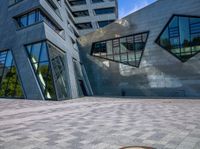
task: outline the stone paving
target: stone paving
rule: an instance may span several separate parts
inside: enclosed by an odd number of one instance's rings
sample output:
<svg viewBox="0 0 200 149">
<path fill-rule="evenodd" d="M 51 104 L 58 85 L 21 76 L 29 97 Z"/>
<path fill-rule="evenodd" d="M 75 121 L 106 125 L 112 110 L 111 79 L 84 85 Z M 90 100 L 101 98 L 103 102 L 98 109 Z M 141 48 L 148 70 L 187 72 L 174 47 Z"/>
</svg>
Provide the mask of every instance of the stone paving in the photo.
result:
<svg viewBox="0 0 200 149">
<path fill-rule="evenodd" d="M 0 100 L 0 149 L 118 149 L 124 146 L 138 145 L 154 147 L 158 149 L 200 149 L 200 100 L 185 100 L 179 99 L 175 100 L 159 99 L 119 99 L 87 97 L 87 98 L 78 99 L 74 100 L 57 102 L 43 101 L 17 100 Z"/>
</svg>

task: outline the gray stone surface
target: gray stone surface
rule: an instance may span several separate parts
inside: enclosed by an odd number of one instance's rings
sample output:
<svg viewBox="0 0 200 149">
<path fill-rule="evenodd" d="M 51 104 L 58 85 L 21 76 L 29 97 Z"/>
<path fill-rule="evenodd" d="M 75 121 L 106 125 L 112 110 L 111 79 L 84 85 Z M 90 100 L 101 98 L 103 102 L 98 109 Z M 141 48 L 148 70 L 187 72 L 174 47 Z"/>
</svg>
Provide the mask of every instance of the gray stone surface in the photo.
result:
<svg viewBox="0 0 200 149">
<path fill-rule="evenodd" d="M 96 31 L 80 38 L 81 49 L 80 51 L 84 66 L 85 65 L 89 80 L 95 96 L 121 96 L 124 91 L 126 96 L 169 97 L 200 97 L 200 91 L 199 93 L 200 83 L 199 67 L 200 61 L 200 54 L 196 55 L 185 63 L 184 64 L 164 49 L 159 46 L 155 41 L 169 20 L 174 14 L 194 16 L 200 16 L 200 0 L 159 0 L 154 3 L 138 11 L 131 14 L 126 17 L 116 21 L 102 29 Z M 92 42 L 102 41 L 119 37 L 145 32 L 149 30 L 149 35 L 144 52 L 139 68 L 128 66 L 122 64 L 91 56 Z"/>
<path fill-rule="evenodd" d="M 142 99 L 138 100 L 134 99 L 123 99 L 86 97 L 81 99 L 57 102 L 21 100 L 0 100 L 0 149 L 83 149 L 117 149 L 124 146 L 135 145 L 140 145 L 151 146 L 160 149 L 199 149 L 200 145 L 200 100 L 186 100 L 180 99 L 176 100 L 160 99 Z"/>
</svg>

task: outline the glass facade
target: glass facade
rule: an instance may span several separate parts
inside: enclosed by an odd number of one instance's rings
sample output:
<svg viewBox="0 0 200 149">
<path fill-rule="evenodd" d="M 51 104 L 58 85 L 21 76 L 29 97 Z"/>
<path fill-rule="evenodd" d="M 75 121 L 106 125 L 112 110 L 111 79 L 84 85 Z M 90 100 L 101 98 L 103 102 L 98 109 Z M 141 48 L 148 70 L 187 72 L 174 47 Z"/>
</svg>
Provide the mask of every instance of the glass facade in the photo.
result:
<svg viewBox="0 0 200 149">
<path fill-rule="evenodd" d="M 104 2 L 104 0 L 92 0 L 92 3 L 97 3 Z"/>
<path fill-rule="evenodd" d="M 97 57 L 113 61 L 136 67 L 139 67 L 140 63 L 145 47 L 148 35 L 148 32 L 143 32 L 145 33 L 141 33 L 127 36 L 98 42 L 94 43 L 93 42 L 91 53 L 91 55 Z"/>
<path fill-rule="evenodd" d="M 197 54 L 200 50 L 200 18 L 196 17 L 184 16 L 180 16 L 176 15 L 172 17 L 169 22 L 161 33 L 157 40 L 156 41 L 159 45 L 165 49 L 176 57 L 183 62 L 185 62 L 192 57 Z"/>
<path fill-rule="evenodd" d="M 98 26 L 101 28 L 106 26 L 115 21 L 116 20 L 107 20 L 105 21 L 98 21 Z"/>
<path fill-rule="evenodd" d="M 95 9 L 94 11 L 96 15 L 100 15 L 114 13 L 115 12 L 115 8 L 113 7 L 109 8 L 107 8 Z"/>
<path fill-rule="evenodd" d="M 82 5 L 86 4 L 86 0 L 69 0 L 70 5 L 73 6 L 78 5 Z"/>
<path fill-rule="evenodd" d="M 80 17 L 89 16 L 89 14 L 88 10 L 81 10 L 83 11 L 78 11 L 72 12 L 74 17 Z"/>
<path fill-rule="evenodd" d="M 57 48 L 48 42 L 44 41 L 45 42 L 41 42 L 33 44 L 27 45 L 26 48 L 29 58 L 32 64 L 34 70 L 39 82 L 41 89 L 42 90 L 45 97 L 47 99 L 51 100 L 64 99 L 68 98 L 68 91 L 67 80 L 66 75 L 67 75 L 65 66 L 64 65 L 64 53 L 62 52 Z"/>
<path fill-rule="evenodd" d="M 92 26 L 91 22 L 86 22 L 88 23 L 83 23 L 75 24 L 76 27 L 81 30 L 84 29 L 92 29 Z"/>
<path fill-rule="evenodd" d="M 73 59 L 74 68 L 76 81 L 78 92 L 78 96 L 81 97 L 89 95 L 87 93 L 85 84 L 83 80 L 83 77 L 81 69 L 81 65 L 77 60 Z"/>
<path fill-rule="evenodd" d="M 38 23 L 43 21 L 47 24 L 58 34 L 63 38 L 65 38 L 65 34 L 63 29 L 61 29 L 46 16 L 41 10 L 37 9 L 37 10 L 32 11 L 28 13 L 18 17 L 16 17 L 16 19 L 20 28 L 22 28 Z"/>
<path fill-rule="evenodd" d="M 7 50 L 5 51 L 1 51 L 0 54 L 0 97 L 13 98 L 24 98 L 23 91 L 20 82 L 17 72 L 17 70 L 12 54 L 11 50 Z"/>
</svg>

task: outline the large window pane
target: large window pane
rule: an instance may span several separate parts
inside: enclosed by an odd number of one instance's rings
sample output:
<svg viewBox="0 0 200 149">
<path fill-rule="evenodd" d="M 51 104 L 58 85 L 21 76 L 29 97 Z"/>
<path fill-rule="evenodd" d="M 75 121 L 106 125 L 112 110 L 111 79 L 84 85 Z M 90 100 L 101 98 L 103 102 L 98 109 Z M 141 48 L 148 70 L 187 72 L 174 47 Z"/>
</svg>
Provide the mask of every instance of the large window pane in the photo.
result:
<svg viewBox="0 0 200 149">
<path fill-rule="evenodd" d="M 142 54 L 144 50 L 148 35 L 148 32 L 144 32 L 146 33 L 142 33 L 128 36 L 114 39 L 105 41 L 103 42 L 106 42 L 106 49 L 104 49 L 104 47 L 99 46 L 100 42 L 93 43 L 92 48 L 91 54 L 94 56 L 97 56 L 97 54 L 99 58 L 105 58 L 104 55 L 108 55 L 106 57 L 106 59 L 121 63 L 137 67 L 139 66 L 139 63 L 142 56 Z M 102 50 L 106 52 L 102 55 L 100 51 Z"/>
<path fill-rule="evenodd" d="M 12 54 L 10 50 L 5 50 L 7 51 L 0 52 L 0 59 L 1 63 L 0 70 L 0 97 L 18 98 L 23 98 L 23 92 L 17 75 L 17 71 L 13 58 Z"/>
<path fill-rule="evenodd" d="M 23 28 L 37 23 L 43 21 L 50 27 L 58 34 L 63 38 L 65 38 L 64 34 L 64 30 L 59 27 L 56 23 L 47 16 L 41 11 L 43 10 L 37 9 L 32 11 L 24 15 L 16 17 L 16 19 L 20 28 Z"/>
<path fill-rule="evenodd" d="M 157 41 L 157 42 L 159 45 L 167 50 L 182 61 L 183 62 L 187 61 L 189 59 L 193 56 L 198 52 L 200 51 L 200 18 L 196 17 L 184 16 L 173 16 L 171 20 L 159 37 Z"/>
<path fill-rule="evenodd" d="M 35 23 L 36 21 L 36 15 L 35 11 L 30 13 L 29 12 L 28 19 L 28 25 L 31 25 Z"/>
<path fill-rule="evenodd" d="M 52 100 L 63 99 L 64 99 L 68 98 L 68 90 L 66 74 L 66 68 L 64 68 L 64 53 L 60 52 L 60 50 L 48 42 L 40 42 L 35 44 L 27 45 L 26 48 L 29 56 L 37 77 L 44 95 L 46 99 Z"/>
</svg>

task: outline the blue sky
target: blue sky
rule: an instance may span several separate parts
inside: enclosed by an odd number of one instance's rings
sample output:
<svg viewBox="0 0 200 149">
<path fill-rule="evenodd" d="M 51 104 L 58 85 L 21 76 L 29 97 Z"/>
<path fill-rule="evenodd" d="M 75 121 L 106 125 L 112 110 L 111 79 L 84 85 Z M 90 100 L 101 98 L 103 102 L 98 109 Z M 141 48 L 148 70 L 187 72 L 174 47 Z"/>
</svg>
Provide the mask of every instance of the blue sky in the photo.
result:
<svg viewBox="0 0 200 149">
<path fill-rule="evenodd" d="M 119 6 L 119 18 L 121 18 L 129 14 L 142 8 L 156 1 L 157 0 L 118 0 Z"/>
</svg>

